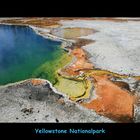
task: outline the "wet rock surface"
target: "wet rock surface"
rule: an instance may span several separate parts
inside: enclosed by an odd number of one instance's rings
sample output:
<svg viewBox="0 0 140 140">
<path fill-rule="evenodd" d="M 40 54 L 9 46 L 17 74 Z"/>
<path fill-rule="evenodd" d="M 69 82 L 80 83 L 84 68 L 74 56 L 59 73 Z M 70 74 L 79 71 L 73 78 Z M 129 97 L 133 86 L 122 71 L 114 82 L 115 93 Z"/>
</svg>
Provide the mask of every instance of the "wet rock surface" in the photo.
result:
<svg viewBox="0 0 140 140">
<path fill-rule="evenodd" d="M 39 84 L 35 85 L 34 86 L 31 80 L 27 80 L 22 82 L 0 87 L 0 122 L 57 122 L 55 123 L 64 122 L 113 122 L 113 121 L 105 117 L 98 115 L 94 112 L 82 107 L 75 103 L 67 99 L 64 96 L 54 92 L 47 81 L 43 80 L 43 82 Z"/>
</svg>

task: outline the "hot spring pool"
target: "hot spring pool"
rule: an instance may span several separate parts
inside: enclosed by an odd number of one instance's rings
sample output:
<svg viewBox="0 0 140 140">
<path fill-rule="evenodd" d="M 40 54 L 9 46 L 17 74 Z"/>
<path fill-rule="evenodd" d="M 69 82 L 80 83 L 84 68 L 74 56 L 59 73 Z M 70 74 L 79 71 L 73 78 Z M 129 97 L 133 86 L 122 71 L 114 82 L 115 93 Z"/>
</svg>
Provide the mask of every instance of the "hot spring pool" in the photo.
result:
<svg viewBox="0 0 140 140">
<path fill-rule="evenodd" d="M 62 42 L 54 41 L 44 38 L 41 36 L 36 34 L 31 28 L 26 26 L 8 25 L 0 25 L 0 85 L 4 85 L 4 84 L 16 82 L 21 80 L 25 80 L 25 79 L 34 77 L 41 78 L 45 78 L 51 80 L 52 80 L 53 76 L 49 76 L 54 72 L 55 67 L 51 67 L 52 65 L 57 63 L 59 59 L 64 53 L 60 46 Z"/>
</svg>

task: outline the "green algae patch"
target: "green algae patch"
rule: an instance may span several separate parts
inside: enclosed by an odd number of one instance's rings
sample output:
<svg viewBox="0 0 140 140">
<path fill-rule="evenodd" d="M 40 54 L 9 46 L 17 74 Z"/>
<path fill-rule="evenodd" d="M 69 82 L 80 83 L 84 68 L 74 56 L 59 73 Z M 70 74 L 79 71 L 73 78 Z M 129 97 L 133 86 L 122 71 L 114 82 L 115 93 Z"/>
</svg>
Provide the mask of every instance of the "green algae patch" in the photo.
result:
<svg viewBox="0 0 140 140">
<path fill-rule="evenodd" d="M 90 97 L 93 85 L 90 80 L 85 79 L 83 80 L 73 79 L 69 78 L 65 78 L 62 76 L 58 76 L 58 81 L 56 85 L 55 86 L 56 89 L 61 92 L 69 96 L 71 100 L 78 101 L 76 100 L 88 98 Z"/>
<path fill-rule="evenodd" d="M 70 98 L 73 100 L 77 101 L 82 99 L 86 99 L 90 98 L 91 94 L 92 94 L 93 84 L 92 85 L 91 81 L 87 80 L 83 82 L 85 82 L 84 89 L 85 87 L 85 92 L 82 94 L 78 96 L 72 97 Z"/>
<path fill-rule="evenodd" d="M 37 69 L 34 72 L 32 76 L 34 79 L 34 77 L 37 78 L 41 78 L 49 80 L 53 85 L 57 83 L 58 81 L 57 77 L 57 73 L 58 69 L 62 68 L 63 67 L 70 62 L 72 57 L 62 50 L 62 52 L 58 54 L 55 55 L 57 55 L 57 59 L 56 59 L 53 61 L 48 61 L 43 64 Z"/>
<path fill-rule="evenodd" d="M 84 95 L 86 91 L 85 90 L 85 86 L 83 81 L 79 82 L 80 81 L 75 81 L 68 79 L 62 78 L 64 77 L 59 77 L 58 81 L 59 80 L 55 86 L 56 89 L 61 92 L 69 96 L 70 98 L 74 98 L 78 96 L 83 96 L 83 93 Z"/>
</svg>

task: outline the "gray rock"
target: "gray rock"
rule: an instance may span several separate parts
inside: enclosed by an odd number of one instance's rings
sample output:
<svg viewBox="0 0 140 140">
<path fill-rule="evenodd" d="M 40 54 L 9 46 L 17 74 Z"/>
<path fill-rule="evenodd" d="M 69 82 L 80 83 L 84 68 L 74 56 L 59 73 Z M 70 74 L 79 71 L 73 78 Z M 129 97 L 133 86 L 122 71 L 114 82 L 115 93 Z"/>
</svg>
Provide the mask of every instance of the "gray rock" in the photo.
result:
<svg viewBox="0 0 140 140">
<path fill-rule="evenodd" d="M 47 81 L 43 84 L 34 86 L 31 84 L 30 80 L 26 80 L 26 81 L 5 86 L 1 86 L 0 89 L 0 122 L 57 122 L 55 123 L 62 122 L 115 122 L 103 116 L 98 115 L 93 111 L 84 108 L 76 103 L 72 102 L 62 95 L 54 92 L 50 85 Z"/>
<path fill-rule="evenodd" d="M 135 105 L 134 110 L 134 122 L 139 123 L 140 123 L 140 105 Z"/>
</svg>

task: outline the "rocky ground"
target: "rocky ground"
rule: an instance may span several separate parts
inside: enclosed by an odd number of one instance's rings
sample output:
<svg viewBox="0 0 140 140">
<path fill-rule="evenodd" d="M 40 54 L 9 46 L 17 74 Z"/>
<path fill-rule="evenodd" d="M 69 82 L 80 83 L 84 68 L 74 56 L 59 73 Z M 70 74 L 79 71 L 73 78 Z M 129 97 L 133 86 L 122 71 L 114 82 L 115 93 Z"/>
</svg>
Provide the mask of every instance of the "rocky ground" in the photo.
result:
<svg viewBox="0 0 140 140">
<path fill-rule="evenodd" d="M 57 122 L 55 123 L 62 122 L 113 122 L 113 121 L 105 117 L 98 115 L 94 112 L 84 108 L 73 102 L 67 99 L 67 98 L 60 94 L 53 91 L 49 84 L 46 80 L 41 80 L 35 79 L 33 80 L 28 80 L 18 83 L 1 87 L 0 88 L 0 122 Z"/>
</svg>

